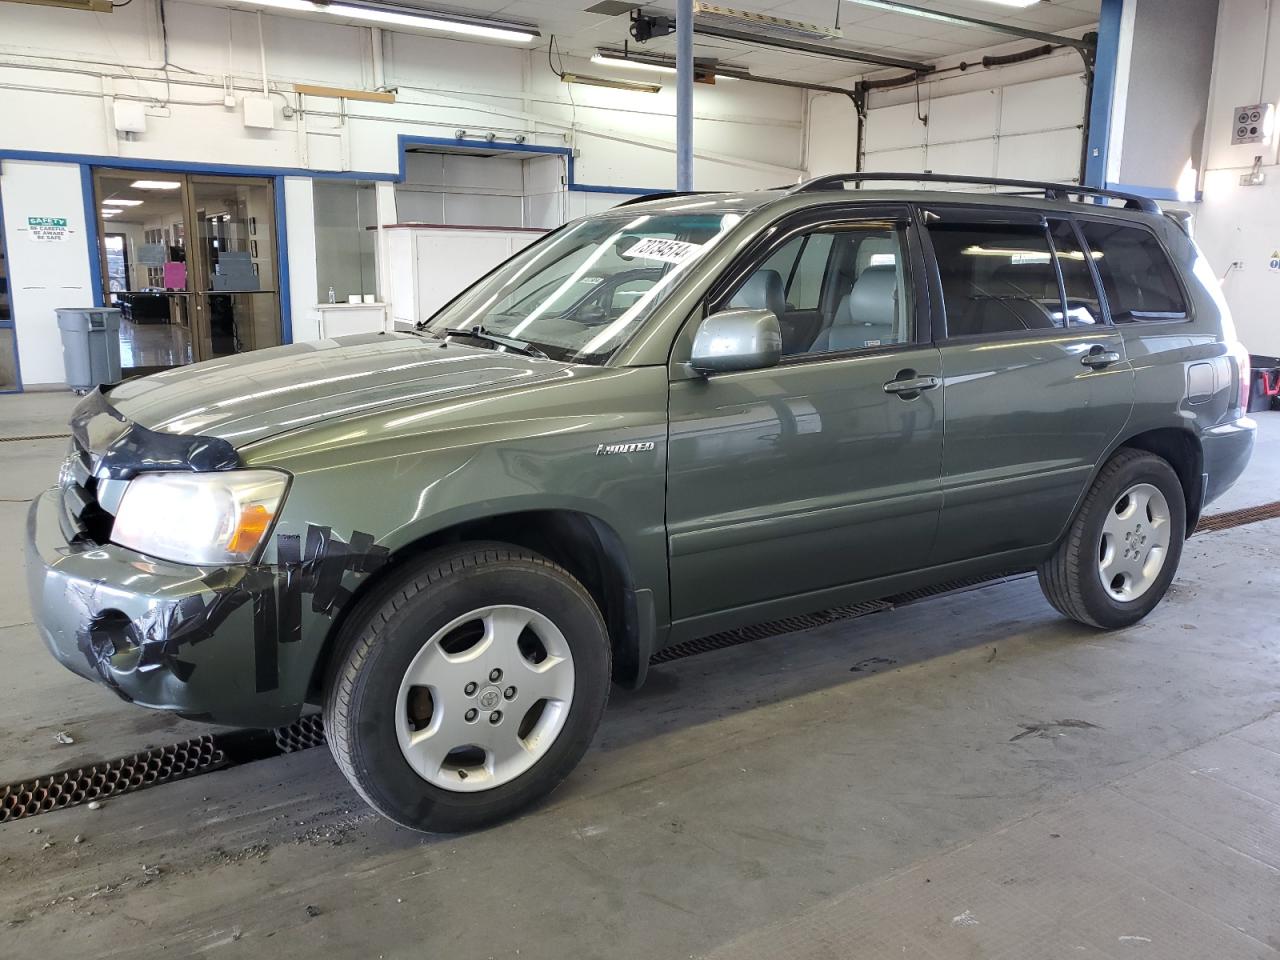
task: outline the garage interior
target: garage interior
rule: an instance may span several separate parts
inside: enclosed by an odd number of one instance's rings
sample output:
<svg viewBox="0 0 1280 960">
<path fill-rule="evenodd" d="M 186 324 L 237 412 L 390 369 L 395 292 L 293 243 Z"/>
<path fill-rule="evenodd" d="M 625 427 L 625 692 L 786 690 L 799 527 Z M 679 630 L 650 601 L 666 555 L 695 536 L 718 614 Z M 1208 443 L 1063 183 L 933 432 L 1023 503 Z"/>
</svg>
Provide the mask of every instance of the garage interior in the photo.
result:
<svg viewBox="0 0 1280 960">
<path fill-rule="evenodd" d="M 343 10 L 278 0 L 0 0 L 0 551 L 10 572 L 0 588 L 0 956 L 502 957 L 913 958 L 1280 958 L 1280 663 L 1274 600 L 1280 576 L 1280 378 L 1259 371 L 1249 408 L 1258 436 L 1247 473 L 1203 514 L 1166 599 L 1139 625 L 1105 633 L 1063 619 L 1025 569 L 703 638 L 657 654 L 639 691 L 614 686 L 602 726 L 580 767 L 547 799 L 512 820 L 472 834 L 423 836 L 379 818 L 342 778 L 315 718 L 270 731 L 218 727 L 138 708 L 59 666 L 37 634 L 23 572 L 28 509 L 63 465 L 75 403 L 54 309 L 119 309 L 122 375 L 143 375 L 283 344 L 412 328 L 498 264 L 560 225 L 652 192 L 765 190 L 829 174 L 871 170 L 1077 184 L 1140 195 L 1187 216 L 1255 366 L 1279 370 L 1280 142 L 1270 123 L 1280 88 L 1280 35 L 1269 0 L 735 0 L 731 11 L 698 8 L 682 58 L 676 6 L 527 0 L 416 0 Z M 1240 107 L 1258 110 L 1257 131 L 1240 128 Z"/>
</svg>

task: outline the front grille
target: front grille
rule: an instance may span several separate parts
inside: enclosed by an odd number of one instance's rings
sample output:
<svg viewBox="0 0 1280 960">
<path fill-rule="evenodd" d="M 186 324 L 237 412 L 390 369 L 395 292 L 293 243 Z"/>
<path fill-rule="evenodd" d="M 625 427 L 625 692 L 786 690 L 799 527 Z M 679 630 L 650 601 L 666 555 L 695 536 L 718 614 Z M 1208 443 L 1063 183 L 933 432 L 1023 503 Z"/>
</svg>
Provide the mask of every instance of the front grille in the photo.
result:
<svg viewBox="0 0 1280 960">
<path fill-rule="evenodd" d="M 94 476 L 94 460 L 90 452 L 73 439 L 59 477 L 63 512 L 63 531 L 70 542 L 89 542 L 102 545 L 110 539 L 112 516 L 101 508 L 97 495 L 97 480 Z"/>
</svg>

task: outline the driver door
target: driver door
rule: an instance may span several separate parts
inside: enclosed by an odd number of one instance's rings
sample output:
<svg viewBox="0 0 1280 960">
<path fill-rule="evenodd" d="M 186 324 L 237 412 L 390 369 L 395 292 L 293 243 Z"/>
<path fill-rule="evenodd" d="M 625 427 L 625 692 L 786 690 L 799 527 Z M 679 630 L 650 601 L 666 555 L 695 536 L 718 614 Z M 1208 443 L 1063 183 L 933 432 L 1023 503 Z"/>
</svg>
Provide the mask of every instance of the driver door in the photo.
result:
<svg viewBox="0 0 1280 960">
<path fill-rule="evenodd" d="M 693 322 L 678 340 L 671 366 L 667 520 L 673 620 L 677 626 L 713 629 L 838 602 L 842 587 L 924 565 L 934 539 L 941 505 L 942 392 L 940 355 L 932 343 L 918 242 L 906 207 L 810 211 L 769 231 L 770 240 L 731 267 L 707 303 L 708 312 L 741 305 L 789 312 L 784 288 L 819 291 L 806 313 L 822 318 L 816 325 L 781 315 L 784 360 L 769 368 L 701 376 L 687 367 Z M 905 380 L 922 380 L 928 385 L 912 392 L 898 389 Z"/>
</svg>

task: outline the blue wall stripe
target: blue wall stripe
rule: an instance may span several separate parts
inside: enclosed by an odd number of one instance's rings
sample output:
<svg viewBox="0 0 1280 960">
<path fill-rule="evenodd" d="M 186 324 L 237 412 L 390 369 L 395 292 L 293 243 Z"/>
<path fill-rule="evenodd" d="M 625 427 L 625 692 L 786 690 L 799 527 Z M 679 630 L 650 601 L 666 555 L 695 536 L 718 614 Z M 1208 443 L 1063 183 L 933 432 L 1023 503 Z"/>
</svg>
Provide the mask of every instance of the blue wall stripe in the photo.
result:
<svg viewBox="0 0 1280 960">
<path fill-rule="evenodd" d="M 1134 0 L 1102 0 L 1099 18 L 1098 41 L 1094 77 L 1092 101 L 1089 107 L 1090 128 L 1087 149 L 1084 186 L 1100 187 L 1105 183 L 1107 158 L 1111 136 L 1112 106 L 1116 87 L 1119 53 L 1120 33 L 1125 3 Z"/>
</svg>

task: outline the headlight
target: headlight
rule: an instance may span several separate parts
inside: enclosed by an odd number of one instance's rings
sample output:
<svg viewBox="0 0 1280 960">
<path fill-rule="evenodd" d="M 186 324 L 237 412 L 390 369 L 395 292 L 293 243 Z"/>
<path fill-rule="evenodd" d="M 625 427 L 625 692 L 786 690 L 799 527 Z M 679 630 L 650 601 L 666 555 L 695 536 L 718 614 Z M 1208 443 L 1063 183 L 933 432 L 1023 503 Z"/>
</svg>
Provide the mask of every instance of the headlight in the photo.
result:
<svg viewBox="0 0 1280 960">
<path fill-rule="evenodd" d="M 111 539 L 115 543 L 163 560 L 196 565 L 225 565 L 251 562 L 273 526 L 290 479 L 285 473 L 265 470 L 243 470 L 212 473 L 142 473 L 129 482 L 114 520 Z"/>
</svg>

